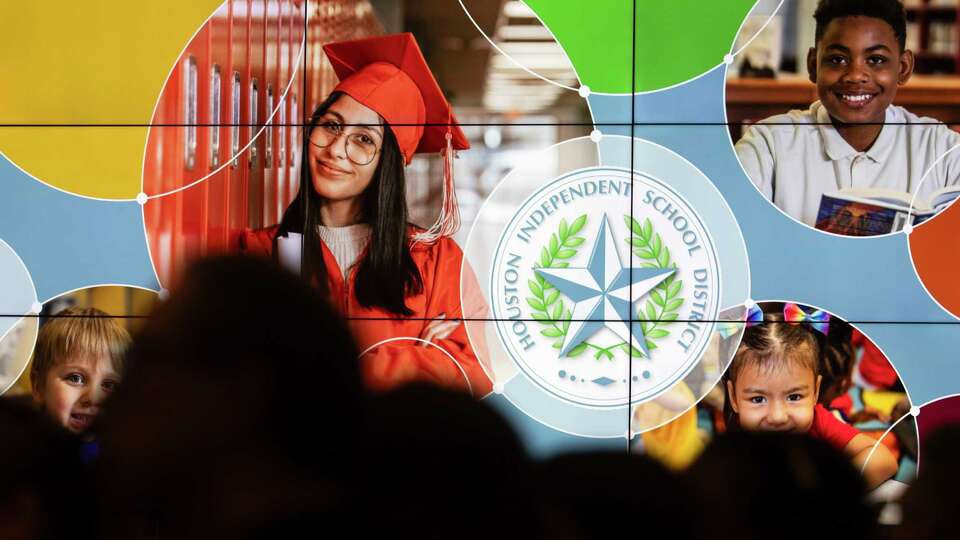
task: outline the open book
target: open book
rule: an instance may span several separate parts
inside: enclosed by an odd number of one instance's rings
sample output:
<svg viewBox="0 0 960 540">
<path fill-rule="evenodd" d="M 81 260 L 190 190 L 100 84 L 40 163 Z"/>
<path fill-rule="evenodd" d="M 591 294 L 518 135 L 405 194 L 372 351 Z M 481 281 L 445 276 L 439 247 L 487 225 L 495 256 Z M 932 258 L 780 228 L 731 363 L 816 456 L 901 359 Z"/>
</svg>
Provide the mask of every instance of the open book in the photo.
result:
<svg viewBox="0 0 960 540">
<path fill-rule="evenodd" d="M 816 222 L 817 229 L 848 236 L 871 236 L 900 231 L 908 221 L 917 225 L 929 219 L 944 209 L 960 196 L 960 186 L 948 186 L 933 193 L 929 200 L 916 200 L 911 214 L 911 197 L 908 193 L 885 189 L 847 189 L 823 195 L 821 201 Z"/>
</svg>

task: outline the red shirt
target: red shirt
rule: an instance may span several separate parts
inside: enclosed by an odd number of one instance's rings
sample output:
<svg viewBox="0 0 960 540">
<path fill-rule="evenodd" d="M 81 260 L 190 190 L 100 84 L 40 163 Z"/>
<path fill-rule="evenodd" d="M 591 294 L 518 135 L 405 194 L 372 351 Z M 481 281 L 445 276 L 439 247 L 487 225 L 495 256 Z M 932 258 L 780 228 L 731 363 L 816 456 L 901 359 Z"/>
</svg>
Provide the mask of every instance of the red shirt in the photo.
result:
<svg viewBox="0 0 960 540">
<path fill-rule="evenodd" d="M 888 360 L 876 345 L 868 338 L 855 329 L 852 339 L 853 347 L 862 347 L 863 351 L 858 367 L 860 375 L 869 383 L 880 389 L 886 389 L 895 385 L 898 379 L 898 375 Z"/>
<path fill-rule="evenodd" d="M 461 267 L 463 252 L 451 238 L 443 238 L 433 245 L 417 244 L 411 248 L 411 255 L 420 272 L 424 285 L 422 293 L 405 298 L 406 304 L 414 313 L 411 317 L 402 317 L 378 307 L 362 307 L 354 293 L 356 265 L 345 280 L 332 252 L 321 242 L 323 258 L 327 269 L 330 302 L 346 319 L 361 354 L 361 367 L 367 386 L 375 390 L 383 390 L 416 380 L 469 391 L 478 399 L 492 391 L 492 384 L 481 366 L 463 323 L 444 339 L 432 341 L 437 347 L 409 339 L 390 340 L 396 338 L 418 338 L 430 320 L 443 314 L 446 320 L 464 318 L 461 303 Z M 246 232 L 241 240 L 243 250 L 251 254 L 269 256 L 273 248 L 274 228 Z M 486 313 L 471 313 L 468 318 L 483 318 Z M 474 301 L 473 306 L 486 305 L 481 301 Z"/>
<path fill-rule="evenodd" d="M 817 404 L 814 411 L 814 416 L 813 423 L 808 433 L 813 437 L 824 441 L 835 448 L 842 451 L 847 445 L 856 435 L 860 434 L 859 430 L 837 418 L 831 413 L 821 404 Z"/>
<path fill-rule="evenodd" d="M 849 393 L 846 393 L 832 400 L 829 404 L 829 409 L 836 410 L 842 413 L 847 419 L 852 415 L 854 405 L 852 397 Z"/>
</svg>

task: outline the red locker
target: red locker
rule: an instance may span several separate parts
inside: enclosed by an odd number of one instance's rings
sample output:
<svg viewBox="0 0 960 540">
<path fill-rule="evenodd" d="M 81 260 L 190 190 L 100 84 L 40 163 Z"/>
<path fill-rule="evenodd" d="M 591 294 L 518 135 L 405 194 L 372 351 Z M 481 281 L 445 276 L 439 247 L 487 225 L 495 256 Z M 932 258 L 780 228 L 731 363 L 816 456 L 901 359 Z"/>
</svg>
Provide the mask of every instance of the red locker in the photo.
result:
<svg viewBox="0 0 960 540">
<path fill-rule="evenodd" d="M 290 0 L 280 0 L 278 44 L 278 77 L 276 89 L 279 109 L 276 114 L 275 128 L 276 136 L 276 182 L 274 186 L 274 221 L 278 222 L 283 211 L 286 207 L 285 201 L 286 197 L 288 177 L 288 159 L 287 154 L 289 145 L 288 136 L 289 112 L 289 93 L 291 73 L 290 64 L 290 22 L 292 15 Z"/>
<path fill-rule="evenodd" d="M 302 147 L 301 130 L 300 125 L 302 124 L 300 107 L 303 90 L 303 65 L 305 56 L 301 53 L 302 49 L 304 32 L 304 17 L 305 3 L 298 0 L 291 0 L 290 35 L 290 68 L 293 75 L 293 79 L 288 96 L 289 118 L 288 132 L 287 189 L 283 199 L 283 207 L 288 206 L 295 196 L 299 185 L 299 157 Z"/>
<path fill-rule="evenodd" d="M 182 185 L 186 186 L 195 183 L 210 172 L 209 146 L 210 140 L 209 131 L 200 126 L 209 118 L 209 80 L 207 76 L 211 69 L 209 39 L 210 28 L 206 24 L 196 35 L 188 47 L 180 64 L 182 83 L 182 119 L 180 123 L 184 141 L 183 150 L 185 154 L 182 174 Z M 183 190 L 182 225 L 181 235 L 184 264 L 205 253 L 207 239 L 207 202 L 208 182 L 201 182 Z"/>
<path fill-rule="evenodd" d="M 247 202 L 248 180 L 248 152 L 240 152 L 250 140 L 251 130 L 247 125 L 249 121 L 249 88 L 250 74 L 249 51 L 249 0 L 231 0 L 231 39 L 230 110 L 228 118 L 230 125 L 230 188 L 228 192 L 228 205 L 229 249 L 237 249 L 240 232 L 247 226 L 249 212 Z"/>
<path fill-rule="evenodd" d="M 247 161 L 248 173 L 248 226 L 255 228 L 263 227 L 263 190 L 264 180 L 263 169 L 265 138 L 261 129 L 265 121 L 264 107 L 266 83 L 265 54 L 266 0 L 253 0 L 250 5 L 249 47 L 250 79 L 248 83 L 248 98 L 247 102 L 251 135 L 254 141 L 250 148 Z"/>
<path fill-rule="evenodd" d="M 180 185 L 175 173 L 182 169 L 181 132 L 178 128 L 164 127 L 179 122 L 181 75 L 179 64 L 171 73 L 157 105 L 149 132 L 144 168 L 143 188 L 145 193 L 152 196 L 171 191 Z M 178 250 L 181 222 L 180 197 L 163 197 L 148 200 L 144 208 L 145 225 L 148 232 L 149 246 L 154 266 L 161 284 L 166 286 L 175 268 L 175 261 L 180 260 Z"/>
<path fill-rule="evenodd" d="M 231 4 L 228 0 L 221 6 L 209 21 L 210 67 L 207 73 L 208 81 L 208 110 L 204 129 L 208 134 L 209 142 L 208 146 L 209 174 L 216 173 L 207 180 L 207 235 L 206 254 L 226 251 L 228 243 L 229 195 L 231 184 L 230 150 L 231 134 L 228 124 L 231 111 L 230 89 L 232 68 L 231 27 Z"/>
<path fill-rule="evenodd" d="M 279 53 L 278 41 L 279 35 L 279 0 L 266 0 L 265 32 L 264 39 L 264 57 L 263 120 L 266 126 L 263 133 L 264 155 L 262 162 L 263 176 L 261 213 L 263 226 L 269 226 L 276 223 L 275 209 L 276 203 L 276 124 L 276 119 L 273 114 L 277 104 L 278 59 Z"/>
<path fill-rule="evenodd" d="M 317 97 L 320 92 L 320 74 L 322 55 L 320 48 L 320 36 L 321 28 L 318 22 L 318 7 L 316 2 L 309 2 L 306 13 L 307 21 L 307 47 L 305 53 L 305 72 L 306 78 L 304 102 L 301 108 L 304 122 L 308 119 L 317 102 Z"/>
<path fill-rule="evenodd" d="M 380 31 L 366 0 L 227 0 L 190 42 L 172 69 L 156 108 L 144 158 L 143 187 L 150 198 L 143 209 L 151 255 L 162 286 L 172 288 L 188 261 L 208 253 L 236 249 L 239 233 L 245 228 L 259 228 L 277 223 L 297 191 L 302 131 L 300 125 L 308 120 L 313 110 L 337 82 L 321 50 L 323 42 L 361 37 Z M 299 57 L 306 19 L 307 31 L 303 58 Z"/>
<path fill-rule="evenodd" d="M 180 274 L 187 260 L 198 255 L 202 246 L 201 224 L 205 223 L 205 198 L 198 186 L 184 190 L 189 183 L 199 178 L 198 169 L 202 168 L 201 153 L 203 135 L 195 125 L 201 118 L 200 102 L 202 89 L 199 73 L 206 61 L 208 33 L 202 28 L 194 37 L 173 68 L 161 94 L 148 139 L 147 155 L 151 162 L 155 159 L 161 163 L 158 168 L 151 163 L 149 175 L 145 176 L 144 190 L 148 195 L 157 197 L 148 200 L 145 210 L 152 254 L 161 285 L 169 288 L 175 277 Z"/>
</svg>

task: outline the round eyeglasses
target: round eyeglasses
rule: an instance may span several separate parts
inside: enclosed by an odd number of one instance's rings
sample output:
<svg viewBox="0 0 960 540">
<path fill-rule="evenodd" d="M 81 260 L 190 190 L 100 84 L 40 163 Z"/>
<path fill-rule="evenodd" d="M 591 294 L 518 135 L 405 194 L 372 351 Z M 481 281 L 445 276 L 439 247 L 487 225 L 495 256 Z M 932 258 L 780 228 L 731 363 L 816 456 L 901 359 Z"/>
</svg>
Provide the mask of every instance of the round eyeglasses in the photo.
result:
<svg viewBox="0 0 960 540">
<path fill-rule="evenodd" d="M 346 156 L 352 163 L 362 166 L 372 162 L 379 151 L 376 141 L 368 134 L 364 132 L 345 133 L 343 125 L 333 121 L 323 121 L 314 128 L 310 136 L 310 143 L 317 147 L 324 148 L 334 143 L 342 136 L 346 136 Z"/>
</svg>

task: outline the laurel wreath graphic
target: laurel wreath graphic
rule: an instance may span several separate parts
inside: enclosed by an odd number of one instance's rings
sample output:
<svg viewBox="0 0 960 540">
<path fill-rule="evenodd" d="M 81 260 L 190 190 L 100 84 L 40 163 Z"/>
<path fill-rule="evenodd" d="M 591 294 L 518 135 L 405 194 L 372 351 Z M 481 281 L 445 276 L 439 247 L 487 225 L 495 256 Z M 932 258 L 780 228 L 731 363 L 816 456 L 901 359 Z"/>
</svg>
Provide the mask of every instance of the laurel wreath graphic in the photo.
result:
<svg viewBox="0 0 960 540">
<path fill-rule="evenodd" d="M 526 301 L 532 310 L 532 317 L 545 327 L 540 330 L 541 335 L 554 340 L 553 348 L 560 349 L 568 330 L 572 313 L 566 308 L 559 291 L 534 271 L 534 279 L 528 280 L 528 286 L 532 297 L 527 297 Z M 561 219 L 558 230 L 551 235 L 548 245 L 541 248 L 539 261 L 534 264 L 534 268 L 565 268 L 569 266 L 567 260 L 576 256 L 581 245 L 585 242 L 584 238 L 577 235 L 586 224 L 587 214 L 582 214 L 569 225 L 565 219 Z M 567 352 L 567 357 L 577 357 L 589 347 L 602 348 L 585 341 Z"/>
<path fill-rule="evenodd" d="M 541 335 L 553 340 L 552 348 L 561 349 L 570 324 L 571 314 L 560 297 L 560 292 L 535 272 L 535 278 L 527 281 L 531 297 L 526 298 L 533 317 L 544 327 L 540 331 Z M 674 274 L 652 290 L 644 308 L 637 311 L 648 350 L 656 349 L 655 341 L 669 337 L 669 331 L 661 327 L 664 323 L 677 319 L 684 299 L 677 298 L 682 288 L 682 280 L 677 280 Z M 569 266 L 568 260 L 576 256 L 585 239 L 577 235 L 587 223 L 587 215 L 583 214 L 569 224 L 562 218 L 557 231 L 552 234 L 547 245 L 541 248 L 539 261 L 534 264 L 534 268 L 565 268 Z M 645 261 L 641 267 L 676 268 L 676 264 L 671 261 L 669 249 L 662 243 L 662 238 L 653 229 L 652 224 L 648 218 L 642 226 L 629 216 L 623 216 L 632 236 L 628 240 L 636 256 Z M 596 351 L 593 358 L 613 360 L 618 350 L 640 357 L 641 352 L 624 341 L 605 348 L 587 340 L 567 352 L 566 357 L 577 357 L 589 348 Z"/>
<path fill-rule="evenodd" d="M 638 309 L 638 317 L 648 350 L 657 348 L 655 341 L 668 337 L 671 333 L 664 327 L 671 321 L 678 319 L 680 309 L 686 300 L 680 296 L 683 286 L 683 281 L 677 278 L 678 273 L 674 273 L 655 287 L 651 292 L 643 308 Z M 630 215 L 624 215 L 624 222 L 632 234 L 627 241 L 631 246 L 634 255 L 644 261 L 640 266 L 651 268 L 677 268 L 676 263 L 672 261 L 669 248 L 663 244 L 661 236 L 655 231 L 649 218 L 645 219 L 642 225 Z"/>
</svg>

